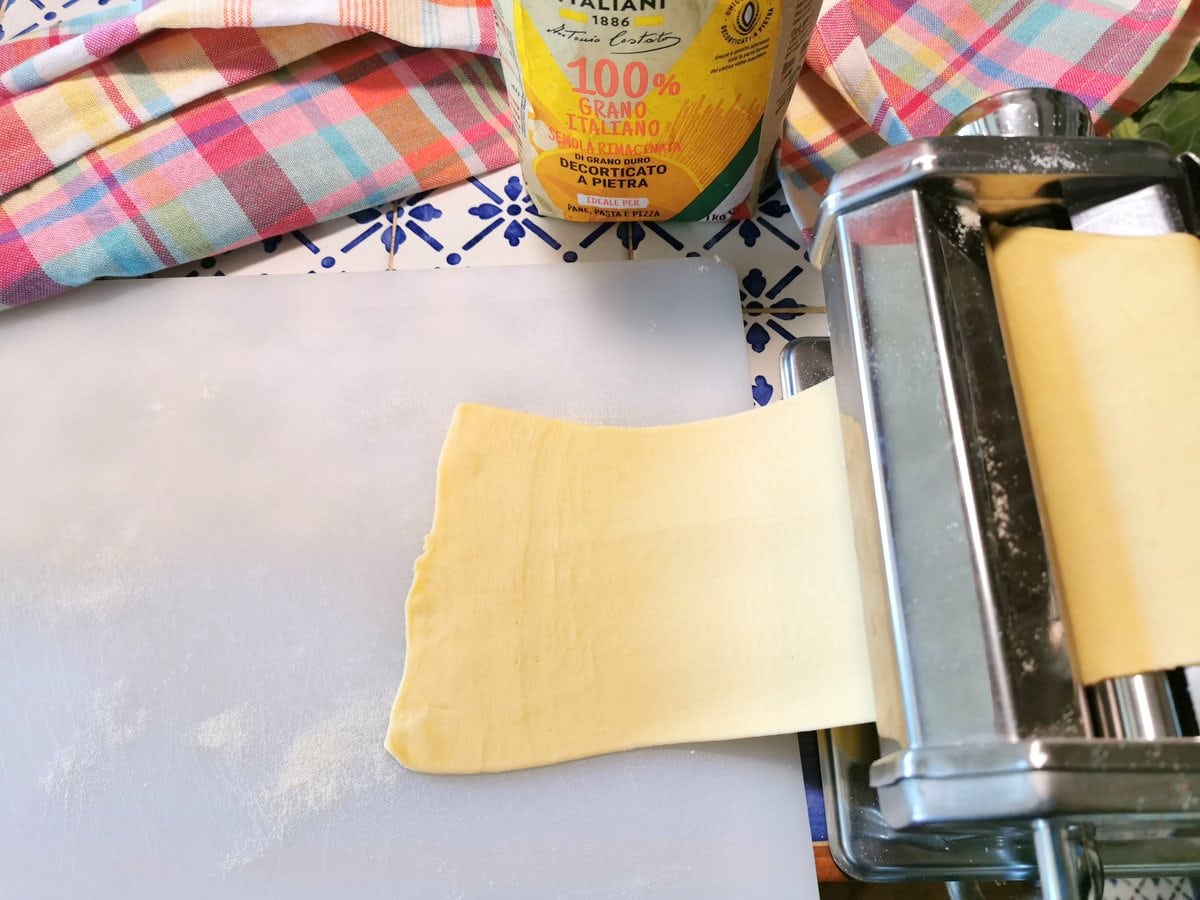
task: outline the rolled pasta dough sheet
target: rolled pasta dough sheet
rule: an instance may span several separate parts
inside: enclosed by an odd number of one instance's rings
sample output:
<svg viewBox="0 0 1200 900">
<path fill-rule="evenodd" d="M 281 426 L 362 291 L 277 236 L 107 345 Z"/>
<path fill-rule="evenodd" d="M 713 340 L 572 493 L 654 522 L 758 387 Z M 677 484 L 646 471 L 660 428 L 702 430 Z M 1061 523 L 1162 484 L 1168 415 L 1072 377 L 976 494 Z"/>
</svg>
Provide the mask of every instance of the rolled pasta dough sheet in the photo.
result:
<svg viewBox="0 0 1200 900">
<path fill-rule="evenodd" d="M 869 721 L 874 714 L 833 383 L 761 410 L 696 424 L 636 429 L 586 426 L 477 405 L 458 407 L 439 462 L 435 518 L 406 604 L 406 666 L 386 737 L 386 747 L 408 768 L 435 773 L 466 773 L 517 769 L 642 746 L 747 737 Z"/>
<path fill-rule="evenodd" d="M 998 229 L 993 235 L 993 271 L 1042 508 L 1077 663 L 1084 682 L 1200 662 L 1200 596 L 1196 528 L 1200 505 L 1200 241 L 1191 236 L 1121 237 L 1032 228 Z"/>
</svg>

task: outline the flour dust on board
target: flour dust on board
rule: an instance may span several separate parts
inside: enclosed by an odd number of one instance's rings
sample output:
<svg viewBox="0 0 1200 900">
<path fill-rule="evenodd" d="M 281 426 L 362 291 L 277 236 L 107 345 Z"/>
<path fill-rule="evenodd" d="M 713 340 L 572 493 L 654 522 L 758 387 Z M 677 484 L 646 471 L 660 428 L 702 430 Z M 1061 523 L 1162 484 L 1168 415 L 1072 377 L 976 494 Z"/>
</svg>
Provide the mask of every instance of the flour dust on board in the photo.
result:
<svg viewBox="0 0 1200 900">
<path fill-rule="evenodd" d="M 718 220 L 749 215 L 778 141 L 783 119 L 817 16 L 815 0 L 497 0 L 495 5 L 505 79 L 518 131 L 520 160 L 529 192 L 541 214 L 582 221 L 636 219 Z"/>
</svg>

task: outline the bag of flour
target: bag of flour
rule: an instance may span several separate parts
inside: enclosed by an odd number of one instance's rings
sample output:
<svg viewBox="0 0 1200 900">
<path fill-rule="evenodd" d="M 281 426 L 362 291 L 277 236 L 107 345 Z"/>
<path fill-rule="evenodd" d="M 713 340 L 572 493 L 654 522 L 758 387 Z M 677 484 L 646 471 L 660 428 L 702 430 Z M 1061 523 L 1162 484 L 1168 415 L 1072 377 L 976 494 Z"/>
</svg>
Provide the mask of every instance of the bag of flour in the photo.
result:
<svg viewBox="0 0 1200 900">
<path fill-rule="evenodd" d="M 529 194 L 542 214 L 579 221 L 644 219 L 719 220 L 749 215 L 780 134 L 783 117 L 816 20 L 817 0 L 494 0 L 502 64 L 520 142 L 520 159 Z"/>
</svg>

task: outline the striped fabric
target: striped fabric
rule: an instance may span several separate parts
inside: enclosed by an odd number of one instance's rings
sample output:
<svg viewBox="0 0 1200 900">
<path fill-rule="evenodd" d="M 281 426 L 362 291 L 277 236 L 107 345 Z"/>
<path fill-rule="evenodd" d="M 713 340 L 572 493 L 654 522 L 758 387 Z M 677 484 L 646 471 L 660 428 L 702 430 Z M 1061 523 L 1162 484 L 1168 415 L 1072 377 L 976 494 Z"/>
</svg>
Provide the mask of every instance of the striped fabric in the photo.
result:
<svg viewBox="0 0 1200 900">
<path fill-rule="evenodd" d="M 490 4 L 485 0 L 145 0 L 73 20 L 44 34 L 0 44 L 0 307 L 30 302 L 101 276 L 143 274 L 509 164 L 516 158 L 498 69 Z M 779 161 L 794 213 L 807 224 L 831 173 L 885 144 L 939 131 L 952 116 L 980 97 L 1015 85 L 1048 84 L 1074 92 L 1109 126 L 1151 95 L 1181 67 L 1200 34 L 1200 10 L 1174 0 L 975 0 L 971 2 L 827 0 L 791 106 Z"/>
</svg>

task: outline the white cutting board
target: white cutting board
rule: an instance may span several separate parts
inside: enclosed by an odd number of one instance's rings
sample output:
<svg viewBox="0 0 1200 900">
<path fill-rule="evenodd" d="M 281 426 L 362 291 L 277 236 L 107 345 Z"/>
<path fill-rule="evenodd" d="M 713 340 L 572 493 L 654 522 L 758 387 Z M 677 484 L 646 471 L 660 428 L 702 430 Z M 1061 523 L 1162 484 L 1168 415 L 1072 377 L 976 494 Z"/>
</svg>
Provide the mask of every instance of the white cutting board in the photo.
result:
<svg viewBox="0 0 1200 900">
<path fill-rule="evenodd" d="M 436 458 L 455 403 L 468 399 L 594 422 L 641 425 L 694 420 L 747 408 L 749 384 L 735 274 L 709 259 L 664 262 L 312 276 L 110 282 L 0 318 L 0 898 L 76 897 L 812 896 L 816 893 L 799 758 L 792 737 L 640 751 L 503 776 L 433 777 L 409 773 L 387 756 L 381 742 L 403 664 L 403 601 L 431 518 Z"/>
</svg>

